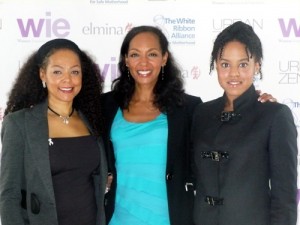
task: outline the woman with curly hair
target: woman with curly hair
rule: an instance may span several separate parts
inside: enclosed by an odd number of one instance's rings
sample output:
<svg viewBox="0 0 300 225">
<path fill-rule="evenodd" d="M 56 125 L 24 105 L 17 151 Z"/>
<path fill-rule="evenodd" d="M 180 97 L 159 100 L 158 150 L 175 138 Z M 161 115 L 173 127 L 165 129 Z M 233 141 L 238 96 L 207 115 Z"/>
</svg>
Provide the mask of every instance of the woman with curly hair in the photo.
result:
<svg viewBox="0 0 300 225">
<path fill-rule="evenodd" d="M 41 46 L 38 51 L 33 53 L 21 69 L 9 95 L 1 132 L 2 148 L 0 186 L 0 209 L 2 225 L 12 224 L 17 225 L 25 224 L 36 225 L 86 225 L 105 224 L 104 205 L 104 197 L 107 175 L 106 159 L 101 137 L 102 123 L 100 100 L 100 95 L 102 91 L 102 81 L 100 77 L 100 73 L 93 60 L 72 41 L 65 39 L 54 39 Z"/>
</svg>

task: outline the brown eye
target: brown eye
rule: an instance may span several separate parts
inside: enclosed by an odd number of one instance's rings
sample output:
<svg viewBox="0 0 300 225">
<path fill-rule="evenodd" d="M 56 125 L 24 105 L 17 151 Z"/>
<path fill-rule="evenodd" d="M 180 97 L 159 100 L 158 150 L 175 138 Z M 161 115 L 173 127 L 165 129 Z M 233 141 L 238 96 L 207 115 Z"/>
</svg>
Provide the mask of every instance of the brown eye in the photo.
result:
<svg viewBox="0 0 300 225">
<path fill-rule="evenodd" d="M 53 73 L 53 74 L 58 75 L 62 74 L 60 73 L 62 72 L 58 70 L 54 70 Z"/>
<path fill-rule="evenodd" d="M 159 55 L 156 53 L 150 53 L 149 56 L 151 57 L 155 57 Z"/>
<path fill-rule="evenodd" d="M 248 66 L 248 63 L 242 63 L 241 62 L 240 67 L 244 68 Z"/>
<path fill-rule="evenodd" d="M 221 63 L 221 66 L 224 68 L 228 68 L 229 66 L 229 64 L 227 63 Z"/>
<path fill-rule="evenodd" d="M 77 75 L 81 74 L 80 73 L 80 71 L 79 70 L 76 70 L 72 71 L 72 74 Z"/>
<path fill-rule="evenodd" d="M 138 54 L 137 53 L 133 53 L 129 55 L 129 57 L 134 58 L 138 57 Z"/>
</svg>

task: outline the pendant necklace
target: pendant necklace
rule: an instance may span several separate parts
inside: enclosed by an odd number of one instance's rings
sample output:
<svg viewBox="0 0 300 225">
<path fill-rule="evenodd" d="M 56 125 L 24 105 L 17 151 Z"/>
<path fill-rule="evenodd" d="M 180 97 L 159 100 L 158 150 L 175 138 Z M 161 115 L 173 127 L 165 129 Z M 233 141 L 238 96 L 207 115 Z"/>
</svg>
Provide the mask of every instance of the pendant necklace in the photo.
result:
<svg viewBox="0 0 300 225">
<path fill-rule="evenodd" d="M 60 117 L 62 120 L 64 124 L 69 124 L 69 120 L 72 115 L 74 111 L 74 109 L 73 107 L 71 113 L 67 116 L 63 116 L 59 114 L 52 109 L 48 106 L 48 109 L 56 115 Z"/>
</svg>

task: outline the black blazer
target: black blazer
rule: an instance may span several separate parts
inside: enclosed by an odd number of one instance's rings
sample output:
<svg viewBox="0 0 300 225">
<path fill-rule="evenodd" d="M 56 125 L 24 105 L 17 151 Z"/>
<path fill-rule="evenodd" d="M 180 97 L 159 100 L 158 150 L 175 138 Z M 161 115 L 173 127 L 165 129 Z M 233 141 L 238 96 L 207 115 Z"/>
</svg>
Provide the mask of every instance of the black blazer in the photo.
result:
<svg viewBox="0 0 300 225">
<path fill-rule="evenodd" d="M 52 177 L 50 168 L 49 151 L 49 144 L 48 140 L 49 136 L 47 114 L 47 103 L 46 101 L 31 108 L 24 109 L 8 114 L 3 121 L 1 134 L 2 148 L 0 186 L 0 212 L 2 225 L 22 225 L 26 224 L 35 225 L 58 225 L 54 192 L 52 182 Z M 98 142 L 100 154 L 100 165 L 98 173 L 93 175 L 95 186 L 95 195 L 98 206 L 97 225 L 101 225 L 105 224 L 104 206 L 104 195 L 107 178 L 107 163 L 104 150 L 103 141 L 99 137 Z M 81 117 L 91 132 L 91 128 L 83 115 L 79 112 Z"/>
<path fill-rule="evenodd" d="M 297 217 L 297 132 L 290 109 L 286 105 L 270 102 L 262 103 L 257 101 L 258 96 L 253 85 L 241 96 L 234 101 L 234 110 L 236 114 L 231 118 L 223 114 L 221 119 L 221 113 L 224 108 L 225 96 L 209 102 L 199 105 L 195 111 L 192 132 L 192 137 L 194 141 L 194 146 L 197 183 L 196 188 L 195 211 L 194 216 L 196 225 L 296 225 Z"/>
<path fill-rule="evenodd" d="M 185 184 L 193 182 L 191 172 L 189 158 L 189 151 L 190 129 L 193 111 L 196 105 L 202 102 L 201 98 L 184 94 L 184 104 L 180 107 L 173 107 L 170 113 L 167 114 L 168 126 L 168 141 L 166 179 L 168 199 L 170 219 L 171 225 L 192 225 L 192 213 L 194 193 L 194 189 L 189 187 L 187 192 L 185 188 Z M 111 190 L 106 196 L 106 205 L 107 221 L 109 222 L 114 210 L 114 203 L 115 197 L 117 172 L 115 170 L 114 161 L 115 163 L 113 148 L 110 139 L 110 132 L 111 126 L 119 106 L 114 97 L 113 92 L 103 94 L 102 99 L 106 128 L 105 126 L 104 144 L 106 148 L 108 160 L 109 168 L 114 175 L 114 181 Z"/>
</svg>

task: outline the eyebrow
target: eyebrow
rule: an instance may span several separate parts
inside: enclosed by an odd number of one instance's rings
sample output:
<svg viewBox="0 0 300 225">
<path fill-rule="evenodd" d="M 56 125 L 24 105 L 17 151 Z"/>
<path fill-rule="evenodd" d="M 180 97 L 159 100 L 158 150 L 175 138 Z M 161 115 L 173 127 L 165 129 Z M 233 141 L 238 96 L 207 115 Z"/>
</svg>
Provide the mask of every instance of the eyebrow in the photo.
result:
<svg viewBox="0 0 300 225">
<path fill-rule="evenodd" d="M 156 48 L 151 48 L 146 51 L 154 51 L 152 50 L 158 51 L 162 51 L 160 49 Z M 128 52 L 133 51 L 140 51 L 140 50 L 136 48 L 131 48 L 133 49 L 129 49 Z"/>
<path fill-rule="evenodd" d="M 57 65 L 53 65 L 50 67 L 54 67 L 65 68 L 63 66 Z M 70 67 L 71 68 L 77 67 L 81 67 L 81 66 L 77 64 Z"/>
<path fill-rule="evenodd" d="M 238 61 L 248 61 L 251 59 L 247 58 L 243 58 Z M 229 61 L 231 61 L 225 58 L 221 57 L 220 57 L 219 60 Z"/>
</svg>

